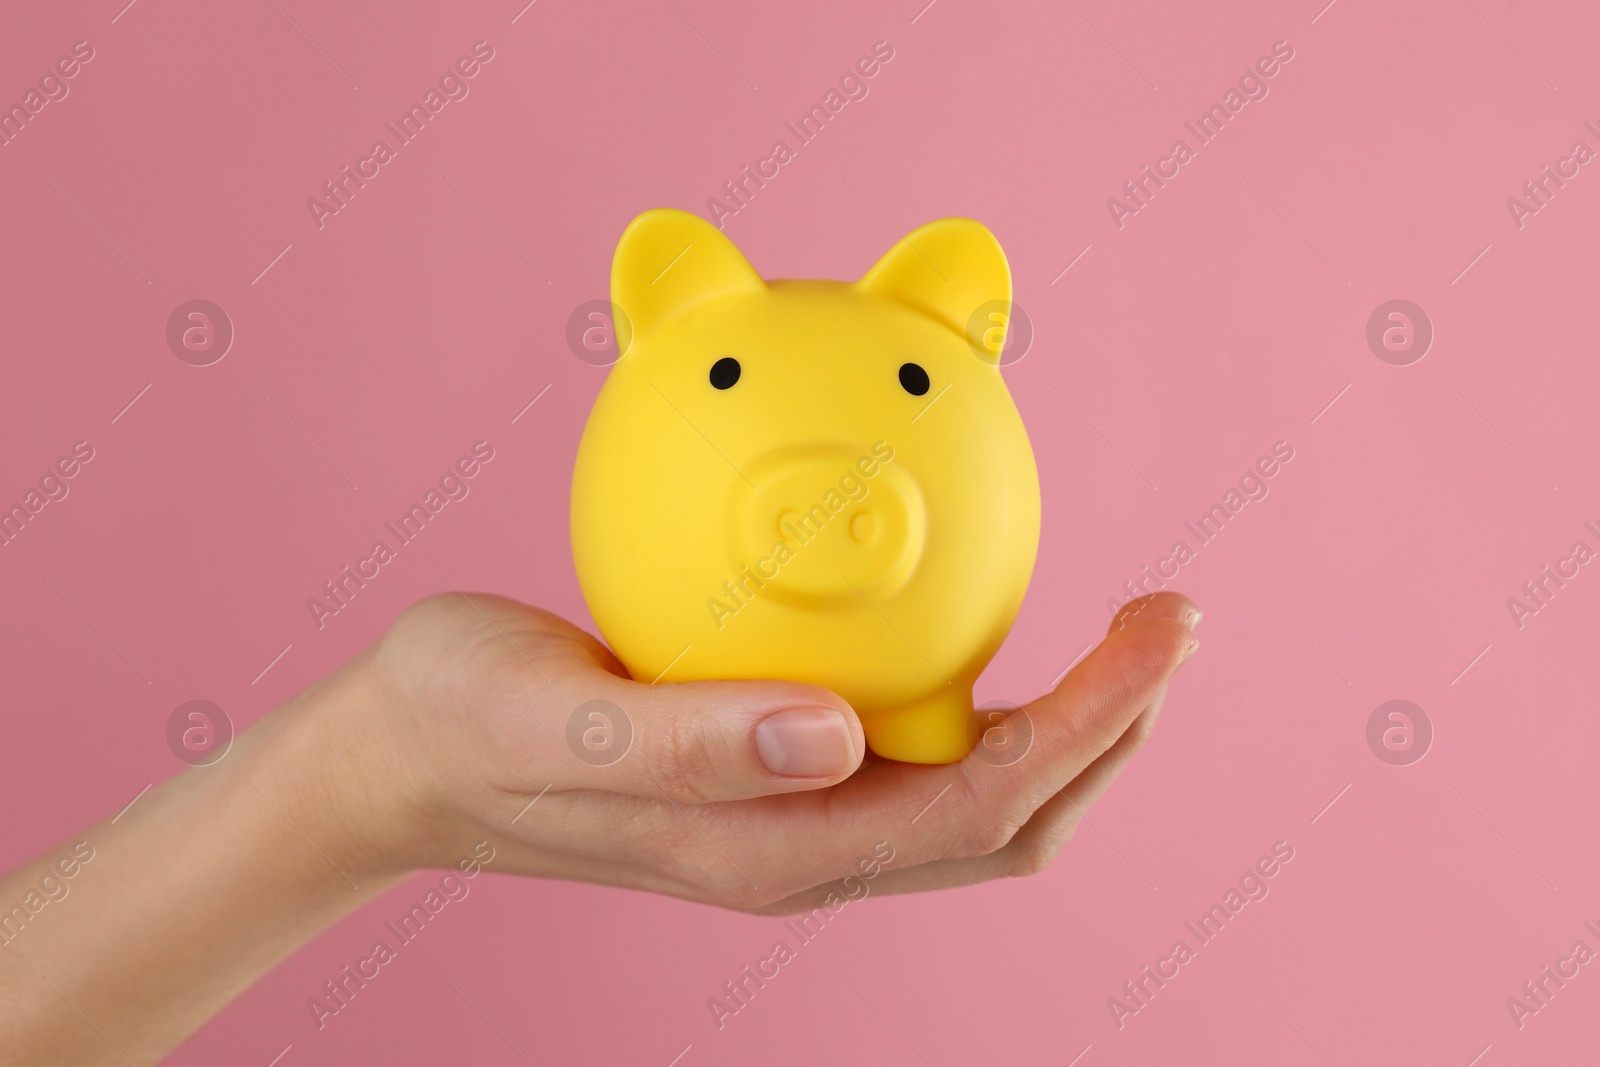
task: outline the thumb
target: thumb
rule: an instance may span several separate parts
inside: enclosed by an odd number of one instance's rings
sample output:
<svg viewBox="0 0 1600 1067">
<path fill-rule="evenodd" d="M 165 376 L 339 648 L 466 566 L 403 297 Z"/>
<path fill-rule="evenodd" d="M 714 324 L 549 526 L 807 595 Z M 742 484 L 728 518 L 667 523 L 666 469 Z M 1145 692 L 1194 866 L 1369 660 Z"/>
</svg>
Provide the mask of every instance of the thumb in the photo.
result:
<svg viewBox="0 0 1600 1067">
<path fill-rule="evenodd" d="M 568 741 L 578 759 L 570 764 L 568 787 L 601 789 L 657 798 L 664 795 L 675 803 L 704 803 L 823 788 L 843 780 L 859 767 L 865 751 L 864 735 L 857 716 L 846 702 L 826 689 L 797 683 L 752 681 L 708 681 L 647 685 L 619 680 L 607 693 L 611 717 L 620 711 L 623 721 L 604 726 L 629 737 L 625 753 L 603 762 L 590 759 L 569 729 Z"/>
</svg>

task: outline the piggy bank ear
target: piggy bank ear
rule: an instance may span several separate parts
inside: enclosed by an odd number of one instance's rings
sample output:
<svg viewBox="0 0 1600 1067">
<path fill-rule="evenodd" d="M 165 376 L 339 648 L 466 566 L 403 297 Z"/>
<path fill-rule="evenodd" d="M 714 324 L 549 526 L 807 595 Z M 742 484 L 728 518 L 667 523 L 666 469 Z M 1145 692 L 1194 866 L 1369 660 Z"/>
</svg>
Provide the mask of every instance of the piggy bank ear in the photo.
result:
<svg viewBox="0 0 1600 1067">
<path fill-rule="evenodd" d="M 719 230 L 697 215 L 670 209 L 656 209 L 641 214 L 628 226 L 617 245 L 611 275 L 612 302 L 623 312 L 615 318 L 619 351 L 625 353 L 634 339 L 650 336 L 667 318 L 699 302 L 734 292 L 763 290 L 765 283 L 741 253 Z"/>
<path fill-rule="evenodd" d="M 896 244 L 855 284 L 858 290 L 901 302 L 951 327 L 997 362 L 1004 339 L 1001 333 L 992 329 L 993 319 L 978 312 L 993 302 L 1000 302 L 999 310 L 1009 317 L 1012 291 L 1010 270 L 1005 255 L 994 235 L 983 224 L 964 218 L 946 218 L 922 226 Z"/>
</svg>

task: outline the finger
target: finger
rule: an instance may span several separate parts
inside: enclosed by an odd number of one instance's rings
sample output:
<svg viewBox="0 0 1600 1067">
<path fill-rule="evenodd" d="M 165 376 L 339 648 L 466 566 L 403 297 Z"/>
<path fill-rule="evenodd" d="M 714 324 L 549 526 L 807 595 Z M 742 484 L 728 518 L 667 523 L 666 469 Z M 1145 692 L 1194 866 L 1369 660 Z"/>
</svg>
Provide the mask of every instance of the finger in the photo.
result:
<svg viewBox="0 0 1600 1067">
<path fill-rule="evenodd" d="M 1100 797 L 1151 734 L 1167 691 L 1164 685 L 1148 708 L 1138 716 L 1121 738 L 1070 784 L 1040 807 L 1004 847 L 984 855 L 932 860 L 905 867 L 885 869 L 867 890 L 874 895 L 894 895 L 960 887 L 1001 878 L 1038 873 L 1052 864 L 1094 801 Z M 861 888 L 836 880 L 808 888 L 755 910 L 759 913 L 773 915 L 796 914 L 822 906 L 831 894 L 836 898 L 849 889 L 860 896 Z"/>
<path fill-rule="evenodd" d="M 1023 819 L 1113 748 L 1198 647 L 1193 628 L 1201 613 L 1182 595 L 1162 593 L 1148 599 L 1114 621 L 1106 639 L 1051 692 L 1024 708 L 1031 726 L 1032 744 L 1023 757 L 1005 766 L 992 766 L 977 753 L 962 764 L 977 800 L 1029 794 L 1034 800 Z"/>
<path fill-rule="evenodd" d="M 1113 746 L 1059 792 L 1040 806 L 1006 846 L 1008 873 L 1015 875 L 1039 873 L 1050 866 L 1073 835 L 1089 809 L 1105 792 L 1152 735 L 1168 689 L 1164 685 L 1146 710 L 1140 714 Z"/>
<path fill-rule="evenodd" d="M 793 683 L 763 682 L 698 682 L 651 686 L 624 683 L 615 701 L 626 715 L 633 745 L 623 759 L 593 775 L 582 775 L 572 784 L 649 795 L 658 791 L 678 803 L 704 803 L 824 788 L 844 780 L 858 768 L 867 750 L 858 719 L 844 701 L 825 689 Z M 1131 625 L 1146 629 L 1163 621 L 1198 622 L 1199 612 L 1185 596 L 1164 592 L 1129 602 L 1113 621 L 1112 633 L 1125 633 Z M 1127 668 L 1127 654 L 1110 665 L 1090 665 L 1093 655 L 1073 672 L 1098 669 L 1107 674 Z M 1102 647 L 1099 660 L 1116 655 Z"/>
<path fill-rule="evenodd" d="M 891 843 L 907 866 L 989 856 L 1003 849 L 1037 809 L 1110 748 L 1197 645 L 1187 621 L 1199 615 L 1187 598 L 1170 595 L 1150 599 L 1120 625 L 1048 695 L 1025 709 L 1034 723 L 1034 746 L 1014 767 L 993 767 L 972 758 L 953 766 L 924 766 L 876 762 L 837 789 L 779 798 L 757 806 L 708 804 L 692 817 L 694 832 L 712 841 L 763 840 L 759 854 L 737 856 L 738 882 L 729 875 L 729 891 L 753 907 L 772 904 L 851 867 L 860 851 L 879 839 Z M 806 776 L 776 775 L 763 758 L 754 731 L 763 718 L 792 705 L 843 709 L 838 697 L 812 687 L 786 683 L 708 682 L 655 687 L 619 682 L 615 691 L 636 728 L 635 750 L 613 765 L 583 772 L 590 786 L 645 795 L 656 789 L 675 804 L 809 789 L 839 781 L 846 774 Z M 852 728 L 849 769 L 858 764 L 865 747 L 856 723 Z"/>
<path fill-rule="evenodd" d="M 860 722 L 846 701 L 820 687 L 787 682 L 715 681 L 647 685 L 596 674 L 584 679 L 585 699 L 566 712 L 558 699 L 546 731 L 564 730 L 566 738 L 547 738 L 544 748 L 564 758 L 552 774 L 559 787 L 607 790 L 669 800 L 676 804 L 701 804 L 823 788 L 841 782 L 856 770 L 866 749 Z"/>
<path fill-rule="evenodd" d="M 1040 808 L 1012 841 L 1022 851 L 1031 851 L 1040 857 L 1035 870 L 1049 865 L 1072 834 L 1088 807 L 1098 800 L 1152 735 L 1171 683 L 1161 686 L 1153 699 L 1112 747 Z M 1157 610 L 1181 619 L 1193 630 L 1204 616 L 1192 606 L 1170 601 Z M 1167 598 L 1174 594 L 1156 594 Z M 1121 627 L 1117 619 L 1112 626 Z"/>
<path fill-rule="evenodd" d="M 782 890 L 770 899 L 781 899 L 850 868 L 861 849 L 880 839 L 892 844 L 905 867 L 939 860 L 984 857 L 1003 849 L 1038 808 L 1109 751 L 1197 644 L 1183 619 L 1195 614 L 1182 598 L 1155 605 L 1113 633 L 1064 679 L 1055 692 L 1025 708 L 1033 725 L 1033 745 L 1015 765 L 994 767 L 975 756 L 951 767 L 873 763 L 839 787 L 824 794 L 785 798 L 781 809 L 714 808 L 715 817 L 729 835 L 758 834 L 766 841 L 757 882 Z"/>
<path fill-rule="evenodd" d="M 1198 608 L 1184 595 L 1174 592 L 1161 592 L 1134 599 L 1118 609 L 1108 627 L 1108 634 L 1125 628 L 1134 620 L 1143 616 L 1172 618 L 1184 623 L 1194 630 L 1203 617 Z"/>
<path fill-rule="evenodd" d="M 859 764 L 866 745 L 859 721 L 847 703 L 824 688 L 787 682 L 723 681 L 646 685 L 631 680 L 612 654 L 590 635 L 555 616 L 498 596 L 457 594 L 443 598 L 448 606 L 483 621 L 495 631 L 487 645 L 507 644 L 518 656 L 509 661 L 497 701 L 490 749 L 506 757 L 493 776 L 519 808 L 547 788 L 617 791 L 680 804 L 740 799 L 827 787 L 848 777 Z"/>
</svg>

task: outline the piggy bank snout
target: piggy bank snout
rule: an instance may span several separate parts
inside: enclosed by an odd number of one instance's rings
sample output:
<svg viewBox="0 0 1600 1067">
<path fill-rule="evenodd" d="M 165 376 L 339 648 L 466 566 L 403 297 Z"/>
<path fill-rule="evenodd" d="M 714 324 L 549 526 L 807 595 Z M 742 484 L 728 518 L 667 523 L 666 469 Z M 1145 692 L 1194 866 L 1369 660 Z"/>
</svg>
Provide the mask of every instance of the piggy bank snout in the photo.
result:
<svg viewBox="0 0 1600 1067">
<path fill-rule="evenodd" d="M 730 516 L 735 526 L 736 566 L 748 565 L 776 599 L 814 606 L 885 595 L 903 586 L 915 570 L 925 539 L 924 502 L 915 482 L 891 460 L 883 461 L 870 449 L 812 445 L 791 447 L 768 453 L 744 469 L 744 479 L 736 479 Z"/>
</svg>

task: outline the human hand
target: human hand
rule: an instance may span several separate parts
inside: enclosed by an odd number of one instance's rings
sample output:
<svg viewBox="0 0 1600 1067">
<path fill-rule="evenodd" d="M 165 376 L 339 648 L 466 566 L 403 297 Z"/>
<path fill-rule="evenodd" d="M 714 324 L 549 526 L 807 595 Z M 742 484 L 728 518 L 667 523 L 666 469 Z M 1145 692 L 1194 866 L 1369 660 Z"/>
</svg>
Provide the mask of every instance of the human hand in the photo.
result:
<svg viewBox="0 0 1600 1067">
<path fill-rule="evenodd" d="M 1040 871 L 1054 859 L 1077 823 L 1149 735 L 1171 676 L 1195 649 L 1193 604 L 1165 593 L 1132 602 L 1114 619 L 1107 639 L 1047 695 L 1027 706 L 1024 749 L 982 750 L 950 767 L 899 764 L 867 754 L 860 723 L 839 696 L 817 687 L 786 682 L 716 681 L 649 685 L 633 681 L 598 641 L 551 614 L 498 597 L 455 594 L 431 598 L 406 611 L 379 643 L 240 734 L 225 760 L 171 778 L 84 834 L 97 843 L 93 872 L 73 887 L 73 923 L 29 922 L 0 955 L 0 1063 L 111 1063 L 163 1055 L 288 952 L 420 867 L 469 867 L 487 840 L 496 870 L 637 888 L 757 913 L 786 914 L 828 905 L 844 877 L 873 878 L 876 893 L 921 891 Z M 631 726 L 631 741 L 614 761 L 596 766 L 567 743 L 574 709 L 595 700 L 610 701 L 617 727 Z M 54 868 L 48 852 L 0 880 L 0 899 L 20 899 Z"/>
<path fill-rule="evenodd" d="M 341 784 L 353 810 L 375 813 L 366 852 L 389 872 L 453 865 L 465 841 L 490 838 L 498 848 L 495 870 L 636 888 L 752 912 L 780 914 L 812 907 L 882 841 L 896 859 L 874 884 L 876 893 L 920 891 L 1042 871 L 1053 861 L 1081 818 L 1152 732 L 1170 678 L 1198 646 L 1192 632 L 1200 614 L 1186 597 L 1164 592 L 1131 602 L 1113 619 L 1107 638 L 1052 691 L 1025 707 L 1033 738 L 1025 756 L 1004 766 L 977 753 L 949 767 L 900 764 L 869 754 L 856 716 L 839 696 L 813 685 L 766 681 L 635 682 L 599 641 L 556 616 L 500 597 L 446 593 L 409 608 L 372 651 L 354 664 L 365 699 L 344 702 L 339 730 L 363 737 L 382 757 L 361 761 L 381 774 L 352 776 Z M 579 706 L 596 700 L 612 703 L 617 745 L 631 727 L 631 742 L 615 761 L 601 766 L 579 757 L 568 741 L 568 720 Z"/>
</svg>

